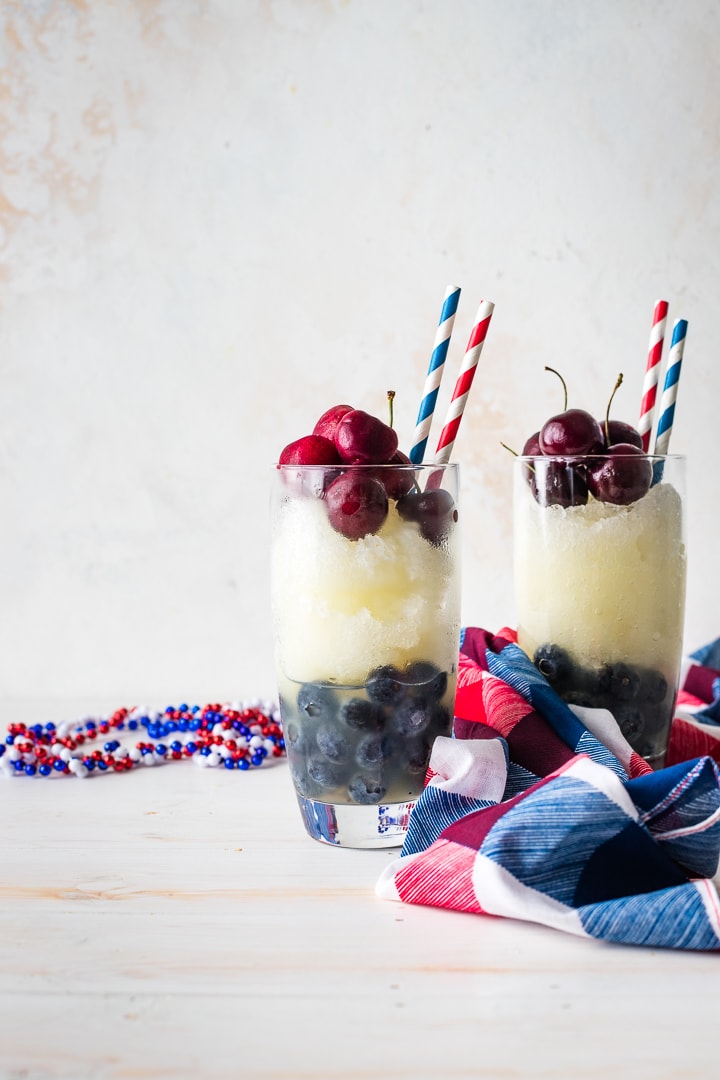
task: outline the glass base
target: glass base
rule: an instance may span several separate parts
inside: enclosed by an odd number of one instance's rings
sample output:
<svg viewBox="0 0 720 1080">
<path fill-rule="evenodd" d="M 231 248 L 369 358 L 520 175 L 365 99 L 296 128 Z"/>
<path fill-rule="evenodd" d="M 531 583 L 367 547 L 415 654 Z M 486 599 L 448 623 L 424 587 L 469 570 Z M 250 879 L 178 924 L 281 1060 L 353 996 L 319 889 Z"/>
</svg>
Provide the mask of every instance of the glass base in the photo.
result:
<svg viewBox="0 0 720 1080">
<path fill-rule="evenodd" d="M 306 830 L 313 839 L 329 845 L 363 849 L 398 847 L 402 845 L 407 832 L 410 814 L 415 805 L 415 801 L 367 806 L 328 803 L 312 800 L 298 795 L 297 797 Z"/>
</svg>

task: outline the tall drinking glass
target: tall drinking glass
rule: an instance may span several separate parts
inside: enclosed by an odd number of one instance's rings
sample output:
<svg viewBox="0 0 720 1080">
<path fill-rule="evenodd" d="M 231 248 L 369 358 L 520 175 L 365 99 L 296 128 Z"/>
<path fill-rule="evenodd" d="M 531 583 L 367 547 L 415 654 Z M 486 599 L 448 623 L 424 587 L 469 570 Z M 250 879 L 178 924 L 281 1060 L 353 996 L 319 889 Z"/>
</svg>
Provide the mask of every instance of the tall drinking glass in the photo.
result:
<svg viewBox="0 0 720 1080">
<path fill-rule="evenodd" d="M 685 459 L 679 456 L 645 457 L 649 489 L 626 504 L 594 498 L 586 486 L 587 472 L 601 459 L 520 457 L 514 463 L 514 567 L 518 642 L 566 702 L 611 710 L 629 744 L 656 769 L 664 764 L 676 698 L 682 653 L 686 576 L 685 515 Z M 606 493 L 617 499 L 633 494 L 620 488 Z"/>
<path fill-rule="evenodd" d="M 313 838 L 330 844 L 353 847 L 384 847 L 402 844 L 414 802 L 422 790 L 432 743 L 438 735 L 450 735 L 456 682 L 460 620 L 460 544 L 458 514 L 458 466 L 291 466 L 276 467 L 272 494 L 272 602 L 277 683 L 290 770 L 305 827 Z"/>
</svg>

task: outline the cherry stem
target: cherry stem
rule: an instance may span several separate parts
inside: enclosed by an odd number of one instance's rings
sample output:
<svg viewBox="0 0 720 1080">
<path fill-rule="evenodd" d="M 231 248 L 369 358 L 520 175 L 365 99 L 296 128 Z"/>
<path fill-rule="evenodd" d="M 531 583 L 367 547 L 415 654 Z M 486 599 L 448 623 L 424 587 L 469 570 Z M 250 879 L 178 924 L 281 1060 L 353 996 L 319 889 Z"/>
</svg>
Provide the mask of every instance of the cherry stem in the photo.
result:
<svg viewBox="0 0 720 1080">
<path fill-rule="evenodd" d="M 567 385 L 562 375 L 555 369 L 551 367 L 546 365 L 545 370 L 553 373 L 557 375 L 561 382 L 564 390 L 564 402 L 563 411 L 567 411 L 568 397 Z"/>
<path fill-rule="evenodd" d="M 607 406 L 605 418 L 605 435 L 608 446 L 610 445 L 609 430 L 609 417 L 611 405 L 616 392 L 623 382 L 623 375 L 621 372 L 618 376 L 616 383 L 612 392 Z"/>
<path fill-rule="evenodd" d="M 393 428 L 393 418 L 394 409 L 393 405 L 395 394 L 395 390 L 388 390 L 387 395 L 389 410 L 389 424 L 390 428 Z"/>
<path fill-rule="evenodd" d="M 506 444 L 500 440 L 500 445 L 515 457 L 517 457 L 520 455 L 518 453 Z"/>
</svg>

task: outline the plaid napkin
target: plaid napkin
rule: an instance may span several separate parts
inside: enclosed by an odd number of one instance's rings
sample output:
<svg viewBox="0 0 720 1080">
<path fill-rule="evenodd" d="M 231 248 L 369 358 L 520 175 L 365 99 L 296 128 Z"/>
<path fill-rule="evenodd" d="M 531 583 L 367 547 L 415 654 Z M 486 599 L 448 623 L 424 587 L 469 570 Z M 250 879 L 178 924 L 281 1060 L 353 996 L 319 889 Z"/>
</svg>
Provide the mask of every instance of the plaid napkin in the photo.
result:
<svg viewBox="0 0 720 1080">
<path fill-rule="evenodd" d="M 690 949 L 720 949 L 720 900 L 711 879 L 717 871 L 720 848 L 720 774 L 712 753 L 720 756 L 720 737 L 690 760 L 679 760 L 685 751 L 710 737 L 702 712 L 720 698 L 720 672 L 708 680 L 707 656 L 691 658 L 684 671 L 681 714 L 673 726 L 672 763 L 655 773 L 631 750 L 608 711 L 566 706 L 518 646 L 511 630 L 495 636 L 470 628 L 462 633 L 453 739 L 436 739 L 424 791 L 415 807 L 401 855 L 382 873 L 375 890 L 383 898 L 536 922 L 582 936 L 629 944 Z"/>
</svg>

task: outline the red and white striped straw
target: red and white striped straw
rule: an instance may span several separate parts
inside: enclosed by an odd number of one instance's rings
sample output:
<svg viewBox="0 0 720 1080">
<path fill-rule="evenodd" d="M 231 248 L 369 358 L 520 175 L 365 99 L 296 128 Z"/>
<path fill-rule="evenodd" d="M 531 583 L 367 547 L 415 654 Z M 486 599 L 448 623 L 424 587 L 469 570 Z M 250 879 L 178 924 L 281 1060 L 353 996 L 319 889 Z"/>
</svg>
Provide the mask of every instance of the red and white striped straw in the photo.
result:
<svg viewBox="0 0 720 1080">
<path fill-rule="evenodd" d="M 643 452 L 648 453 L 650 442 L 656 401 L 668 308 L 668 301 L 658 300 L 655 305 L 649 344 L 649 348 L 643 387 L 643 393 L 637 430 L 641 435 Z"/>
<path fill-rule="evenodd" d="M 495 304 L 489 301 L 481 301 L 474 325 L 472 329 L 460 371 L 453 392 L 435 454 L 435 463 L 441 465 L 449 461 L 472 383 L 481 351 L 487 334 Z"/>
</svg>

